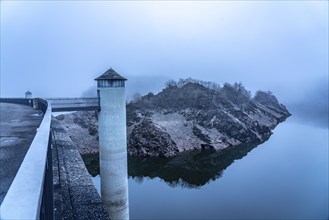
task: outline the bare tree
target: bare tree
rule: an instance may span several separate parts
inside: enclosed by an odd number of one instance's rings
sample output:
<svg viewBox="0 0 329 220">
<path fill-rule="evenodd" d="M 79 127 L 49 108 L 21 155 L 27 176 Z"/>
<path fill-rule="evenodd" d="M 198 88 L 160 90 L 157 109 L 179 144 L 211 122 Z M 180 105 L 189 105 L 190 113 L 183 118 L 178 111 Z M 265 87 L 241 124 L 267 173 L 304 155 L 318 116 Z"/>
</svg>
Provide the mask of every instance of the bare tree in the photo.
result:
<svg viewBox="0 0 329 220">
<path fill-rule="evenodd" d="M 141 98 L 142 97 L 140 93 L 138 92 L 136 92 L 133 94 L 132 101 L 134 103 L 138 102 Z"/>
</svg>

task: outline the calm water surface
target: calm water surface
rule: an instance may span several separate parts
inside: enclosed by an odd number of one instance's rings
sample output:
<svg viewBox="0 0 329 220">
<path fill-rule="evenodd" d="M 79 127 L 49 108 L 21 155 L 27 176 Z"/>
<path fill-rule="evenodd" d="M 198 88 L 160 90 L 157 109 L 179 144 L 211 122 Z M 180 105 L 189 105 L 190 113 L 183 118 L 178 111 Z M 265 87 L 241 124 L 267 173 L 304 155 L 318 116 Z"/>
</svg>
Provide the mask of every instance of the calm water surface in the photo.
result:
<svg viewBox="0 0 329 220">
<path fill-rule="evenodd" d="M 193 153 L 170 160 L 134 160 L 130 158 L 129 167 L 129 192 L 130 214 L 131 219 L 203 219 L 254 218 L 315 219 L 328 219 L 328 128 L 324 128 L 300 124 L 290 118 L 277 127 L 269 140 L 253 149 L 251 145 L 249 153 L 242 150 L 234 152 L 227 152 L 222 155 L 217 155 L 212 152 Z M 99 176 L 95 176 L 94 181 L 99 186 Z"/>
</svg>

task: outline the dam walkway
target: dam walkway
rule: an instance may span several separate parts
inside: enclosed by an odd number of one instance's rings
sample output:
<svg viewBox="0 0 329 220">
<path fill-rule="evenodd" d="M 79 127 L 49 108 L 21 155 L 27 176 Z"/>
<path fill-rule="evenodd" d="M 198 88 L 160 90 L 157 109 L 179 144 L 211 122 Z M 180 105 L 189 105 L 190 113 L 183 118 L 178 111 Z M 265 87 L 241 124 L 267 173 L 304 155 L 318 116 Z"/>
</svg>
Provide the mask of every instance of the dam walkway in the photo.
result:
<svg viewBox="0 0 329 220">
<path fill-rule="evenodd" d="M 10 186 L 13 181 L 24 158 L 30 146 L 40 124 L 42 120 L 43 116 L 38 110 L 35 110 L 28 106 L 24 105 L 15 104 L 7 103 L 0 103 L 0 168 L 0 204 L 1 204 Z"/>
<path fill-rule="evenodd" d="M 98 109 L 97 98 L 70 98 L 46 100 L 42 99 L 0 98 L 1 113 L 1 135 L 0 162 L 1 170 L 0 175 L 1 183 L 0 187 L 1 193 L 0 219 L 99 219 L 109 219 L 109 215 L 103 204 L 99 195 L 92 182 L 91 177 L 87 171 L 77 148 L 68 135 L 57 120 L 51 116 L 53 111 L 51 102 L 54 102 L 54 112 L 94 110 Z"/>
</svg>

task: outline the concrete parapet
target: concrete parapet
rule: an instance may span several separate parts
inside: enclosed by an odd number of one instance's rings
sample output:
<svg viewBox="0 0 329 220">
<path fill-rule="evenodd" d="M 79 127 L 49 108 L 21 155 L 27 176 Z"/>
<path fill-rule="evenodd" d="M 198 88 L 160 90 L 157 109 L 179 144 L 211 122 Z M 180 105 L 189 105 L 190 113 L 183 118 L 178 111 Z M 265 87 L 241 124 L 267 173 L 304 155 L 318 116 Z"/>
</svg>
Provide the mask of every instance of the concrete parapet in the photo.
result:
<svg viewBox="0 0 329 220">
<path fill-rule="evenodd" d="M 77 148 L 69 137 L 64 129 L 57 120 L 53 118 L 52 120 L 53 142 L 53 164 L 54 198 L 54 211 L 55 219 L 109 219 L 108 213 L 102 202 L 100 197 L 85 166 Z"/>
</svg>

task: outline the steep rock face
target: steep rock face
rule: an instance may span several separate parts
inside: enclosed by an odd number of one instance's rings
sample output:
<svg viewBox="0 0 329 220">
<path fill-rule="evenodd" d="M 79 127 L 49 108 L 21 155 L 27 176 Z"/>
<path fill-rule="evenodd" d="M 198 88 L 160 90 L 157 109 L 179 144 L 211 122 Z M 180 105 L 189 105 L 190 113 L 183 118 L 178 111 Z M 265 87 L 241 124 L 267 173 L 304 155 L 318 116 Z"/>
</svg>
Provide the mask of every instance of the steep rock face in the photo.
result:
<svg viewBox="0 0 329 220">
<path fill-rule="evenodd" d="M 128 142 L 129 150 L 129 154 L 137 156 L 146 156 L 144 155 L 153 156 L 173 156 L 177 151 L 176 143 L 171 139 L 169 134 L 154 125 L 150 119 L 146 118 L 139 123 L 135 125 L 131 132 L 129 136 Z"/>
<path fill-rule="evenodd" d="M 260 91 L 252 98 L 247 90 L 240 84 L 230 85 L 226 84 L 221 88 L 217 85 L 215 89 L 197 82 L 186 82 L 180 85 L 170 85 L 157 95 L 150 93 L 132 102 L 127 105 L 127 114 L 128 154 L 134 156 L 159 156 L 170 157 L 186 151 L 205 149 L 222 150 L 226 148 L 248 143 L 263 142 L 269 138 L 277 124 L 285 120 L 290 114 L 286 108 L 270 93 Z M 74 132 L 71 137 L 73 141 L 78 141 L 77 145 L 81 147 L 86 152 L 93 152 L 98 150 L 94 143 L 98 141 L 96 113 L 92 112 L 80 112 L 69 115 L 59 116 L 67 131 L 80 127 L 83 131 Z"/>
</svg>

